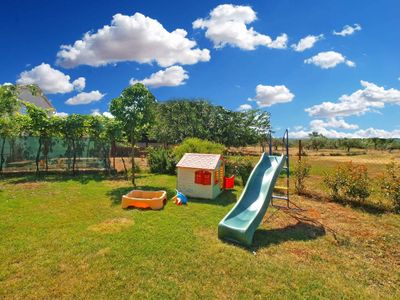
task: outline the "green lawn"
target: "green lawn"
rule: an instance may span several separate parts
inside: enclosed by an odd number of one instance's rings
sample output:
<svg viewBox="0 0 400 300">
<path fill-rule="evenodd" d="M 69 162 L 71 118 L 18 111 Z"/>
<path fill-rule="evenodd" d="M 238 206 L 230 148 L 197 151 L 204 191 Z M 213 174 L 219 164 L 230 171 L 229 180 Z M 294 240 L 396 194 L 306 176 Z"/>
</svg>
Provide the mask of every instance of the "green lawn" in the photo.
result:
<svg viewBox="0 0 400 300">
<path fill-rule="evenodd" d="M 76 178 L 49 176 L 44 180 L 36 180 L 32 177 L 12 178 L 0 181 L 0 298 L 141 298 L 291 298 L 369 298 L 400 298 L 400 216 L 388 213 L 373 214 L 341 205 L 294 197 L 296 203 L 308 210 L 302 214 L 319 220 L 315 222 L 294 218 L 283 212 L 270 209 L 263 224 L 256 233 L 254 247 L 247 249 L 221 242 L 217 237 L 217 224 L 236 201 L 241 189 L 225 194 L 215 201 L 191 199 L 188 206 L 179 207 L 169 202 L 162 211 L 138 210 L 121 210 L 120 205 L 121 196 L 132 188 L 126 180 L 111 180 L 96 176 L 81 175 Z M 138 185 L 146 189 L 166 189 L 170 197 L 174 194 L 175 176 L 139 174 Z"/>
</svg>

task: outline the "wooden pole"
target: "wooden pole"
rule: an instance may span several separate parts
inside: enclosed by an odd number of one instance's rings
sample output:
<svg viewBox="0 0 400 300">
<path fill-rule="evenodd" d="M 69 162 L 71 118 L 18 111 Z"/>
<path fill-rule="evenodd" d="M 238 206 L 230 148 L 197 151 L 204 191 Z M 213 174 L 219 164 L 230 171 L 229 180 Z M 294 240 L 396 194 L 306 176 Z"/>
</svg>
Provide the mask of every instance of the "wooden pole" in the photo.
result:
<svg viewBox="0 0 400 300">
<path fill-rule="evenodd" d="M 301 161 L 302 151 L 302 142 L 299 138 L 298 151 L 298 156 L 299 156 L 298 160 Z"/>
</svg>

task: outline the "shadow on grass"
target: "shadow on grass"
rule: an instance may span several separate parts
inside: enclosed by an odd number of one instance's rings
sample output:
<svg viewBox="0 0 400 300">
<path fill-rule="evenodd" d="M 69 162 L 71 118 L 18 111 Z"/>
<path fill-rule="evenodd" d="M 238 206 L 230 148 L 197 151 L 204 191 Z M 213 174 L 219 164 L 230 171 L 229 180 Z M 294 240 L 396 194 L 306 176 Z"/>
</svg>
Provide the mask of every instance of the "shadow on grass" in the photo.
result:
<svg viewBox="0 0 400 300">
<path fill-rule="evenodd" d="M 254 234 L 252 250 L 279 244 L 289 241 L 304 241 L 313 240 L 325 235 L 326 233 L 324 226 L 317 226 L 313 224 L 302 222 L 298 222 L 298 223 L 281 228 L 273 229 L 258 229 Z"/>
<path fill-rule="evenodd" d="M 54 182 L 73 181 L 78 182 L 81 184 L 86 184 L 92 181 L 100 182 L 106 180 L 126 180 L 125 176 L 122 174 L 118 174 L 110 175 L 103 172 L 102 173 L 98 172 L 99 173 L 79 173 L 75 175 L 68 173 L 51 173 L 47 174 L 43 173 L 37 174 L 32 174 L 13 176 L 7 176 L 5 179 L 7 178 L 8 183 L 15 184 L 21 184 L 35 182 Z M 135 176 L 136 180 L 145 176 L 139 174 Z"/>
<path fill-rule="evenodd" d="M 369 213 L 369 214 L 380 215 L 392 211 L 388 208 L 386 208 L 381 205 L 377 203 L 368 202 L 364 202 L 344 201 L 334 201 L 334 202 L 344 206 L 348 206 L 354 209 Z"/>
<path fill-rule="evenodd" d="M 205 199 L 193 198 L 189 198 L 189 203 L 191 202 L 195 203 L 204 204 L 210 204 L 222 206 L 226 206 L 236 202 L 237 201 L 237 197 L 235 193 L 231 190 L 227 190 L 220 194 L 217 198 L 213 199 Z"/>
<path fill-rule="evenodd" d="M 374 203 L 369 201 L 361 202 L 350 201 L 342 200 L 335 200 L 337 201 L 332 200 L 326 196 L 316 193 L 308 191 L 306 191 L 300 195 L 303 196 L 310 200 L 312 200 L 322 202 L 333 202 L 339 204 L 343 206 L 348 206 L 354 209 L 359 210 L 372 214 L 378 215 L 386 213 L 391 211 L 390 209 L 378 203 Z"/>
<path fill-rule="evenodd" d="M 167 187 L 157 187 L 145 185 L 141 185 L 143 186 L 137 186 L 134 188 L 130 186 L 131 187 L 120 187 L 112 190 L 107 193 L 107 196 L 111 197 L 110 198 L 112 206 L 113 205 L 120 205 L 122 200 L 122 196 L 128 193 L 134 189 L 141 190 L 150 191 L 154 191 L 165 190 L 167 193 L 167 201 L 172 198 L 175 194 L 175 190 L 171 189 Z"/>
</svg>

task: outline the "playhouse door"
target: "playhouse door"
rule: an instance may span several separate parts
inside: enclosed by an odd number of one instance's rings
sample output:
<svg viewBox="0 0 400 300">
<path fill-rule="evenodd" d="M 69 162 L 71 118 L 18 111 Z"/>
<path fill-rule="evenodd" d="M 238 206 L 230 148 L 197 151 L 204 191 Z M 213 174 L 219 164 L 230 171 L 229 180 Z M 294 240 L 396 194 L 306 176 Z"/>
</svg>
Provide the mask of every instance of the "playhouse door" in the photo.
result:
<svg viewBox="0 0 400 300">
<path fill-rule="evenodd" d="M 225 169 L 223 161 L 220 166 L 219 175 L 219 181 L 220 189 L 222 190 L 224 189 L 224 185 L 225 171 L 224 173 Z"/>
</svg>

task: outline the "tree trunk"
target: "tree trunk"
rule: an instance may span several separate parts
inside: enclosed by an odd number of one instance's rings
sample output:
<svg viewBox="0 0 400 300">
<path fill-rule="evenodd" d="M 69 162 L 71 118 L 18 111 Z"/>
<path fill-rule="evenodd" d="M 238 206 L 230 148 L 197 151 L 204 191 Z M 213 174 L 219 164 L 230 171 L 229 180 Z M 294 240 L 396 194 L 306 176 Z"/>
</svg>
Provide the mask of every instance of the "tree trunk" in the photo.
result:
<svg viewBox="0 0 400 300">
<path fill-rule="evenodd" d="M 35 163 L 36 163 L 36 172 L 39 173 L 39 167 L 40 155 L 42 147 L 42 137 L 39 137 L 38 141 L 39 143 L 38 149 L 37 151 Z"/>
<path fill-rule="evenodd" d="M 73 173 L 75 176 L 75 171 L 76 159 L 76 155 L 75 140 L 73 140 L 72 143 L 73 158 L 73 162 L 72 167 Z"/>
<path fill-rule="evenodd" d="M 121 158 L 123 165 L 125 174 L 125 178 L 128 179 L 128 170 L 127 170 L 125 161 L 122 155 Z"/>
<path fill-rule="evenodd" d="M 135 143 L 134 136 L 132 133 L 131 140 L 131 166 L 132 178 L 131 176 L 132 181 L 132 185 L 135 186 L 135 170 L 134 153 L 134 149 Z"/>
<path fill-rule="evenodd" d="M 3 170 L 3 165 L 5 161 L 4 156 L 4 151 L 6 138 L 4 136 L 2 143 L 0 158 L 0 172 L 4 171 Z"/>
<path fill-rule="evenodd" d="M 51 140 L 50 138 L 46 138 L 45 140 L 44 147 L 45 166 L 45 170 L 47 173 L 48 169 L 48 156 Z"/>
<path fill-rule="evenodd" d="M 113 166 L 114 172 L 116 168 L 115 164 L 116 148 L 116 144 L 114 139 L 112 142 L 112 143 L 110 151 L 110 158 L 112 155 L 113 161 Z"/>
</svg>

